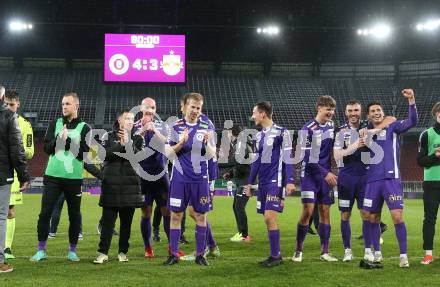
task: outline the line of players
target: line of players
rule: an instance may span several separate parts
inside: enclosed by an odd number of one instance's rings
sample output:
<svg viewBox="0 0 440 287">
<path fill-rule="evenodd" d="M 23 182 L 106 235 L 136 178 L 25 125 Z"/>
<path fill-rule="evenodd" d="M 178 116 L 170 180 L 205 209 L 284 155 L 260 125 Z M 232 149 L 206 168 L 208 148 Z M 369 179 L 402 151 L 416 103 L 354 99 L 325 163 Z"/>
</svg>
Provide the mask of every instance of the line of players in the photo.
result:
<svg viewBox="0 0 440 287">
<path fill-rule="evenodd" d="M 320 222 L 318 230 L 321 241 L 321 259 L 325 261 L 338 261 L 329 252 L 330 225 L 329 210 L 333 202 L 332 187 L 339 186 L 339 206 L 342 213 L 341 228 L 345 249 L 344 262 L 352 259 L 350 244 L 351 234 L 349 220 L 354 200 L 362 207 L 363 233 L 365 244 L 365 261 L 379 263 L 382 259 L 379 242 L 380 234 L 379 220 L 383 201 L 387 202 L 395 226 L 400 248 L 400 267 L 409 267 L 406 252 L 406 231 L 402 216 L 403 206 L 403 194 L 398 167 L 399 135 L 416 124 L 417 116 L 413 90 L 407 89 L 402 92 L 409 102 L 409 119 L 401 121 L 385 117 L 380 103 L 369 103 L 367 110 L 370 122 L 366 128 L 361 120 L 361 106 L 359 102 L 350 102 L 346 108 L 348 123 L 335 132 L 332 120 L 336 105 L 333 98 L 326 96 L 318 98 L 316 118 L 305 124 L 298 137 L 301 157 L 301 194 L 303 209 L 297 228 L 297 245 L 292 261 L 302 262 L 304 240 L 308 230 L 308 223 L 315 204 L 319 204 Z M 145 147 L 156 135 L 165 150 L 157 150 L 141 164 L 145 172 L 164 175 L 155 181 L 142 181 L 142 191 L 145 196 L 141 222 L 141 229 L 145 246 L 145 256 L 150 258 L 155 256 L 150 244 L 151 230 L 151 204 L 154 199 L 160 204 L 164 218 L 164 228 L 169 240 L 169 257 L 164 264 L 171 265 L 178 263 L 183 254 L 178 249 L 182 215 L 189 204 L 190 213 L 196 223 L 196 246 L 195 263 L 202 265 L 209 265 L 205 257 L 206 245 L 208 241 L 208 253 L 219 255 L 219 251 L 206 216 L 212 206 L 209 181 L 217 177 L 216 172 L 209 172 L 211 166 L 215 171 L 215 162 L 196 159 L 201 164 L 196 171 L 193 167 L 194 148 L 199 149 L 203 159 L 215 158 L 216 148 L 212 133 L 215 129 L 210 120 L 202 114 L 203 98 L 200 94 L 190 93 L 183 98 L 181 109 L 184 117 L 173 124 L 172 130 L 163 133 L 157 129 L 164 126 L 153 118 L 156 110 L 155 100 L 148 98 L 142 102 L 143 117 L 135 126 L 135 131 L 144 137 Z M 250 196 L 250 186 L 258 178 L 259 186 L 257 204 L 257 211 L 263 215 L 267 226 L 271 252 L 269 258 L 262 262 L 262 266 L 269 267 L 279 265 L 282 261 L 280 249 L 280 234 L 277 222 L 277 214 L 283 210 L 285 193 L 290 194 L 295 190 L 292 140 L 289 132 L 272 121 L 272 106 L 267 102 L 260 102 L 254 106 L 252 118 L 263 130 L 257 134 L 254 142 L 256 159 L 252 164 L 246 192 Z M 78 97 L 67 96 L 63 98 L 63 116 L 53 139 L 70 138 L 69 131 L 63 121 L 76 120 L 77 124 L 74 128 L 81 136 L 87 133 L 78 128 Z M 38 226 L 39 240 L 39 251 L 30 259 L 37 262 L 46 259 L 47 219 L 41 213 Z M 383 159 L 374 164 L 365 165 L 361 159 L 363 150 L 375 144 L 381 147 Z M 79 261 L 76 251 L 77 227 L 69 228 L 70 242 L 68 260 Z M 340 169 L 339 177 L 331 172 L 331 155 L 334 149 L 336 160 L 345 163 Z M 169 183 L 165 165 L 165 155 L 175 158 L 174 164 Z M 75 204 L 68 207 L 79 211 L 80 200 L 75 199 Z M 46 206 L 43 199 L 42 208 L 47 215 L 53 206 Z M 97 256 L 96 264 L 105 262 L 109 258 Z M 57 183 L 64 186 L 57 191 L 62 191 L 69 182 L 64 180 Z M 75 116 L 69 115 L 69 106 L 73 107 Z M 51 175 L 46 173 L 45 177 L 58 177 L 57 173 Z M 71 227 L 78 224 L 75 220 L 71 220 Z M 366 149 L 374 158 L 378 155 Z M 89 151 L 81 145 L 83 152 Z M 83 136 L 80 141 L 87 141 Z M 365 183 L 365 196 L 363 189 Z"/>
<path fill-rule="evenodd" d="M 365 245 L 365 253 L 360 267 L 371 268 L 381 268 L 383 260 L 380 243 L 380 222 L 382 207 L 385 200 L 390 211 L 400 249 L 400 267 L 408 267 L 406 226 L 403 220 L 403 189 L 400 178 L 399 166 L 400 144 L 399 136 L 417 124 L 417 116 L 414 93 L 412 89 L 404 89 L 402 93 L 409 103 L 408 119 L 399 121 L 393 118 L 385 118 L 382 106 L 379 102 L 373 102 L 367 105 L 368 123 L 365 127 L 361 120 L 361 104 L 357 101 L 352 101 L 347 104 L 345 113 L 348 119 L 347 123 L 335 131 L 332 120 L 336 106 L 335 100 L 329 96 L 320 97 L 316 103 L 317 113 L 316 117 L 305 124 L 299 134 L 296 155 L 301 154 L 301 199 L 303 206 L 296 233 L 296 249 L 291 261 L 298 262 L 303 261 L 303 244 L 309 228 L 308 224 L 314 209 L 314 204 L 318 204 L 320 219 L 318 231 L 321 243 L 321 260 L 330 262 L 339 261 L 329 253 L 330 225 L 330 206 L 334 203 L 333 188 L 337 187 L 339 194 L 339 208 L 341 212 L 341 230 L 345 251 L 343 261 L 351 261 L 353 257 L 350 244 L 351 232 L 349 220 L 355 199 L 363 220 L 362 228 Z M 252 165 L 251 172 L 246 190 L 247 194 L 251 197 L 250 186 L 258 175 L 259 179 L 257 206 L 258 212 L 263 214 L 267 226 L 270 245 L 270 256 L 260 264 L 265 267 L 273 267 L 282 263 L 280 248 L 280 233 L 277 222 L 277 214 L 283 211 L 285 193 L 289 194 L 294 190 L 293 181 L 293 166 L 288 160 L 292 155 L 291 139 L 288 130 L 273 123 L 272 118 L 272 108 L 268 102 L 256 104 L 253 111 L 253 120 L 264 129 L 257 134 L 255 145 L 258 158 Z M 333 150 L 336 159 L 340 164 L 339 177 L 331 172 L 331 157 Z"/>
</svg>

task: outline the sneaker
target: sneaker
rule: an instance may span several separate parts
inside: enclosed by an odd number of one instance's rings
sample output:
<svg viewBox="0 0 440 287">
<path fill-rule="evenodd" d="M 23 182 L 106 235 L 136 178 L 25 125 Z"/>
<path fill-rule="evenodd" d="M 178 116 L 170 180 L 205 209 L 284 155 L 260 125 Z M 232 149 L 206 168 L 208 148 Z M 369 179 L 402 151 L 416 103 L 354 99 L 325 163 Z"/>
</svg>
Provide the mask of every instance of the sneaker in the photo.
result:
<svg viewBox="0 0 440 287">
<path fill-rule="evenodd" d="M 343 262 L 349 262 L 353 260 L 353 254 L 351 249 L 345 249 L 344 257 L 343 258 Z"/>
<path fill-rule="evenodd" d="M 293 262 L 302 262 L 303 258 L 302 259 L 303 253 L 299 251 L 296 251 L 293 256 L 292 259 Z"/>
<path fill-rule="evenodd" d="M 102 264 L 108 261 L 108 255 L 106 255 L 102 253 L 98 253 L 98 254 L 97 258 L 92 262 L 95 264 Z"/>
<path fill-rule="evenodd" d="M 10 260 L 15 259 L 15 257 L 12 253 L 12 252 L 10 248 L 6 248 L 5 250 L 4 248 L 4 256 L 6 260 Z"/>
<path fill-rule="evenodd" d="M 78 240 L 83 240 L 83 235 L 81 232 L 78 236 Z"/>
<path fill-rule="evenodd" d="M 422 261 L 421 260 L 421 264 L 426 265 L 428 265 L 432 263 L 433 261 L 433 256 L 431 255 L 425 255 Z"/>
<path fill-rule="evenodd" d="M 177 257 L 181 258 L 181 257 L 185 256 L 185 253 L 183 251 L 179 250 L 177 254 Z M 168 246 L 168 253 L 170 257 L 172 254 L 170 249 Z"/>
<path fill-rule="evenodd" d="M 167 259 L 163 264 L 163 265 L 168 266 L 174 265 L 178 263 L 179 263 L 179 257 L 177 257 L 173 255 L 172 255 L 167 258 Z"/>
<path fill-rule="evenodd" d="M 252 239 L 249 235 L 245 237 L 242 237 L 242 241 L 246 242 L 250 242 Z"/>
<path fill-rule="evenodd" d="M 35 262 L 41 261 L 47 259 L 46 251 L 44 250 L 38 250 L 30 259 L 30 261 Z"/>
<path fill-rule="evenodd" d="M 8 273 L 13 271 L 13 267 L 11 265 L 4 263 L 0 263 L 0 273 Z"/>
<path fill-rule="evenodd" d="M 219 249 L 218 245 L 212 248 L 209 248 L 207 247 L 204 254 L 205 257 L 220 257 L 221 255 L 221 253 Z"/>
<path fill-rule="evenodd" d="M 209 266 L 209 264 L 206 258 L 207 257 L 202 256 L 204 255 L 200 255 L 195 258 L 195 263 L 202 266 Z"/>
<path fill-rule="evenodd" d="M 101 235 L 102 227 L 101 223 L 100 225 L 99 223 L 97 226 L 97 232 L 100 236 Z"/>
<path fill-rule="evenodd" d="M 309 226 L 308 233 L 308 234 L 313 235 L 317 235 L 317 233 L 310 227 Z"/>
<path fill-rule="evenodd" d="M 183 234 L 182 234 L 179 240 L 179 243 L 184 244 L 189 244 L 189 240 L 188 242 Z"/>
<path fill-rule="evenodd" d="M 158 242 L 162 241 L 161 240 L 160 233 L 159 235 L 159 230 L 154 230 L 153 233 L 153 241 Z"/>
<path fill-rule="evenodd" d="M 262 267 L 274 267 L 279 265 L 282 264 L 282 258 L 281 256 L 276 258 L 276 257 L 269 256 L 267 259 L 261 262 L 260 263 Z"/>
<path fill-rule="evenodd" d="M 194 252 L 193 254 L 184 255 L 179 257 L 180 260 L 185 261 L 195 261 L 196 257 Z"/>
<path fill-rule="evenodd" d="M 373 262 L 376 263 L 382 263 L 383 261 L 383 257 L 381 253 L 377 254 L 376 252 L 374 255 L 374 258 Z"/>
<path fill-rule="evenodd" d="M 153 258 L 154 256 L 154 252 L 151 246 L 146 248 L 145 247 L 145 252 L 144 257 L 147 258 Z"/>
<path fill-rule="evenodd" d="M 48 236 L 49 239 L 54 239 L 56 237 L 56 233 L 49 233 Z"/>
<path fill-rule="evenodd" d="M 364 258 L 362 258 L 366 261 L 370 262 L 374 262 L 374 254 L 371 252 L 367 252 L 364 254 Z"/>
<path fill-rule="evenodd" d="M 336 262 L 339 260 L 335 257 L 334 257 L 328 253 L 323 253 L 322 255 L 321 253 L 320 259 L 321 261 L 332 262 Z"/>
<path fill-rule="evenodd" d="M 129 260 L 126 255 L 126 254 L 121 252 L 118 254 L 118 258 L 119 262 L 128 262 Z"/>
<path fill-rule="evenodd" d="M 362 259 L 359 264 L 359 267 L 366 269 L 381 269 L 383 268 L 383 264 L 381 263 L 374 263 L 370 261 L 368 261 L 364 259 Z"/>
<path fill-rule="evenodd" d="M 409 262 L 407 257 L 401 257 L 400 260 L 399 267 L 402 268 L 409 268 Z"/>
<path fill-rule="evenodd" d="M 80 260 L 80 259 L 77 255 L 75 251 L 69 251 L 67 257 L 68 261 L 77 262 L 81 261 Z"/>
<path fill-rule="evenodd" d="M 236 242 L 241 242 L 242 240 L 242 234 L 238 232 L 239 233 L 237 233 L 229 239 L 231 240 L 229 241 Z"/>
</svg>

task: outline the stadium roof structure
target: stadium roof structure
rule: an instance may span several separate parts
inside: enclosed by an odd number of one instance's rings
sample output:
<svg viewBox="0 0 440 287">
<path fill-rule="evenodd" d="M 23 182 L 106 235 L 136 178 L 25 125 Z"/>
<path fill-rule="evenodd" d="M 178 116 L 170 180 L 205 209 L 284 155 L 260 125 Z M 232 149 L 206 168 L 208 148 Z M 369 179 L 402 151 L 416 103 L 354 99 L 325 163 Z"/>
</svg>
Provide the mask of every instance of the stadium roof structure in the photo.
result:
<svg viewBox="0 0 440 287">
<path fill-rule="evenodd" d="M 440 42 L 439 31 L 428 34 L 417 33 L 416 23 L 430 16 L 440 16 L 440 0 L 418 1 L 414 0 L 364 1 L 342 0 L 277 0 L 271 1 L 227 0 L 217 1 L 195 0 L 94 0 L 90 1 L 16 0 L 3 0 L 0 4 L 0 17 L 5 21 L 0 28 L 0 56 L 29 57 L 103 58 L 103 33 L 152 33 L 187 34 L 188 58 L 193 61 L 237 61 L 275 63 L 280 62 L 307 62 L 311 63 L 332 62 L 397 62 L 438 58 L 440 53 Z M 357 35 L 358 29 L 380 20 L 385 20 L 393 25 L 393 36 L 388 41 L 379 43 Z M 7 20 L 21 19 L 33 23 L 33 29 L 27 33 L 15 34 L 8 32 Z M 256 32 L 257 27 L 276 24 L 281 32 L 275 37 L 263 37 Z"/>
</svg>

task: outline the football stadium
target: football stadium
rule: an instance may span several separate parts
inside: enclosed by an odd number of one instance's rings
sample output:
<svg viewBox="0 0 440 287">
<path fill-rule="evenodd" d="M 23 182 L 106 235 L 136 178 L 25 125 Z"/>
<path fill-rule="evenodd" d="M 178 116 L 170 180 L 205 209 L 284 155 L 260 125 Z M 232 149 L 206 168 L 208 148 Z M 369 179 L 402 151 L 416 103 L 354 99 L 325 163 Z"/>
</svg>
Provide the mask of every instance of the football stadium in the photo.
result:
<svg viewBox="0 0 440 287">
<path fill-rule="evenodd" d="M 440 280 L 436 218 L 440 202 L 440 0 L 415 1 L 283 0 L 268 1 L 134 0 L 49 1 L 1 0 L 0 5 L 0 267 L 0 286 L 285 286 L 436 286 Z"/>
</svg>

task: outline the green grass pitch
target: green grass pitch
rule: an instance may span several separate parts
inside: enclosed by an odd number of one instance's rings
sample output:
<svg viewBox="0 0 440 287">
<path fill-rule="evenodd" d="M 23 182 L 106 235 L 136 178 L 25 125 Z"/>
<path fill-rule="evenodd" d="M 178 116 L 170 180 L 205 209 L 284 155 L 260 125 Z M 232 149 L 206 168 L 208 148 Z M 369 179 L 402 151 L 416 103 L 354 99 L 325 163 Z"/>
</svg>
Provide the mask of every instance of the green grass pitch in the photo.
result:
<svg viewBox="0 0 440 287">
<path fill-rule="evenodd" d="M 352 223 L 352 246 L 356 259 L 350 263 L 328 263 L 319 261 L 319 237 L 308 235 L 305 242 L 304 259 L 303 263 L 293 263 L 290 259 L 293 253 L 295 242 L 296 225 L 301 207 L 299 198 L 289 198 L 286 202 L 285 212 L 279 217 L 281 236 L 281 249 L 284 260 L 283 265 L 266 270 L 256 263 L 268 256 L 269 248 L 267 236 L 262 216 L 257 215 L 255 211 L 255 198 L 251 199 L 247 207 L 250 231 L 253 241 L 248 243 L 233 243 L 228 240 L 236 232 L 232 209 L 232 197 L 215 197 L 215 210 L 208 215 L 222 254 L 219 258 L 209 259 L 210 267 L 201 267 L 192 262 L 183 262 L 171 267 L 161 266 L 167 255 L 167 246 L 165 234 L 161 231 L 162 242 L 154 244 L 156 258 L 152 260 L 143 259 L 143 246 L 139 229 L 139 209 L 135 215 L 130 243 L 129 262 L 120 264 L 117 260 L 117 237 L 113 238 L 112 247 L 109 254 L 110 260 L 107 264 L 98 266 L 91 264 L 95 256 L 99 238 L 96 231 L 96 227 L 101 211 L 96 196 L 84 195 L 82 205 L 84 240 L 79 242 L 78 251 L 81 261 L 77 263 L 71 263 L 66 260 L 68 242 L 67 231 L 68 223 L 66 206 L 64 209 L 57 237 L 48 241 L 47 250 L 49 259 L 43 262 L 35 263 L 29 262 L 29 258 L 36 250 L 37 243 L 36 230 L 37 217 L 40 209 L 40 195 L 25 195 L 25 204 L 17 207 L 16 233 L 13 250 L 17 258 L 11 262 L 15 269 L 12 273 L 0 275 L 0 286 L 160 286 L 345 286 L 438 286 L 440 281 L 440 260 L 428 266 L 423 266 L 419 263 L 423 255 L 422 240 L 423 205 L 421 200 L 406 200 L 404 215 L 408 231 L 408 251 L 411 265 L 409 269 L 399 269 L 398 264 L 399 252 L 392 224 L 388 212 L 384 212 L 383 220 L 389 225 L 389 230 L 385 232 L 383 250 L 385 267 L 381 270 L 365 270 L 358 267 L 359 260 L 363 253 L 363 241 L 355 239 L 361 232 L 360 220 L 357 209 L 353 214 Z M 340 219 L 337 207 L 333 205 L 332 214 L 331 252 L 340 259 L 344 256 L 340 232 Z M 194 251 L 194 223 L 188 218 L 186 236 L 192 242 L 188 245 L 180 246 L 187 253 Z M 439 249 L 439 240 L 435 240 L 435 250 Z"/>
</svg>

